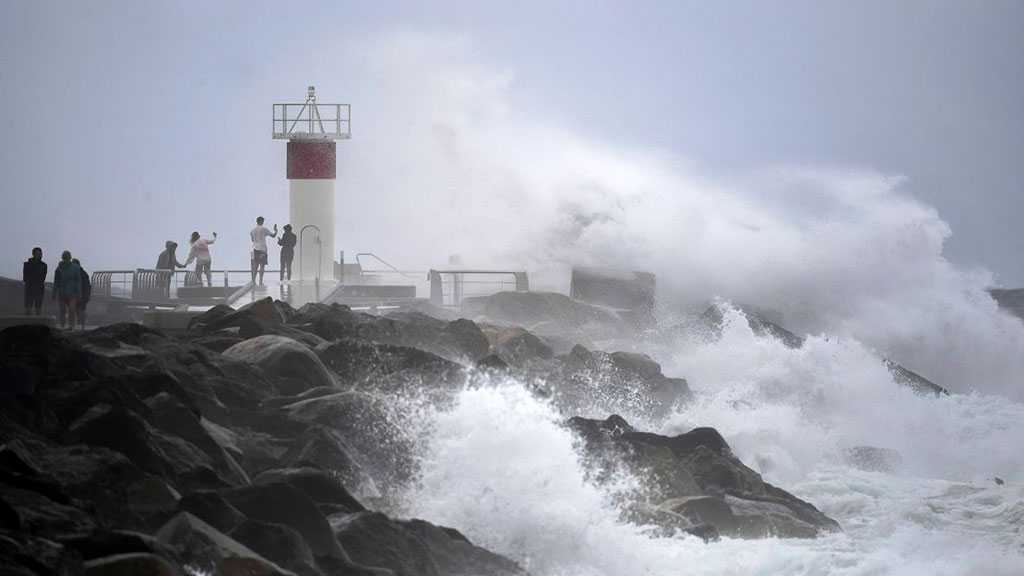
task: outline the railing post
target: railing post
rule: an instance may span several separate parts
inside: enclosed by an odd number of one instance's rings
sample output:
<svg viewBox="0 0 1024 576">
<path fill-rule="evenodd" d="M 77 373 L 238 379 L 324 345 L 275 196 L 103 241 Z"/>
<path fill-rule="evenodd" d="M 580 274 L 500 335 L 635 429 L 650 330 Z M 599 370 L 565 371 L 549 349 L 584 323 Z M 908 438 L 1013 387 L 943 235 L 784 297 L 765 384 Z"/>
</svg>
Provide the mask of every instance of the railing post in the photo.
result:
<svg viewBox="0 0 1024 576">
<path fill-rule="evenodd" d="M 437 306 L 443 306 L 443 294 L 441 276 L 439 272 L 433 269 L 428 272 L 428 277 L 430 284 L 430 302 Z"/>
</svg>

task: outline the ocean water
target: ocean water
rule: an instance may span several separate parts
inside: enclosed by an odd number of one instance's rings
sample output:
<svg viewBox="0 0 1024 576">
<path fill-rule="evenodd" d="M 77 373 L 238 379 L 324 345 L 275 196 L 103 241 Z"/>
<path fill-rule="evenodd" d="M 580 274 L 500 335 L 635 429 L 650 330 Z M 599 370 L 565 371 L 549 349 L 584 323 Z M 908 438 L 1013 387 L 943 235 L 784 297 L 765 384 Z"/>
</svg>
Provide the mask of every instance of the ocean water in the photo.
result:
<svg viewBox="0 0 1024 576">
<path fill-rule="evenodd" d="M 341 189 L 375 191 L 360 201 L 360 217 L 345 220 L 350 239 L 412 266 L 456 255 L 468 267 L 530 270 L 531 288 L 565 291 L 573 265 L 652 271 L 658 277 L 658 298 L 664 310 L 689 310 L 716 297 L 776 312 L 785 327 L 810 337 L 800 350 L 755 335 L 733 310 L 719 339 L 682 338 L 653 347 L 622 343 L 652 353 L 669 376 L 686 377 L 696 400 L 662 421 L 622 413 L 636 427 L 673 435 L 698 425 L 718 428 L 740 458 L 770 481 L 812 502 L 843 525 L 844 532 L 815 540 L 723 541 L 709 545 L 692 539 L 650 538 L 640 528 L 620 523 L 606 493 L 586 483 L 561 416 L 513 380 L 465 390 L 453 407 L 424 416 L 421 482 L 408 495 L 405 513 L 456 527 L 476 542 L 515 558 L 537 575 L 800 574 L 1024 574 L 1022 519 L 1024 477 L 1024 323 L 1002 312 L 985 291 L 1000 281 L 989 271 L 948 261 L 943 246 L 955 231 L 904 177 L 861 166 L 791 164 L 711 173 L 676 152 L 575 127 L 552 116 L 521 110 L 516 72 L 483 57 L 471 38 L 411 31 L 346 41 L 340 50 L 325 52 L 323 66 L 348 78 L 367 130 L 346 153 L 346 170 L 338 172 Z M 880 360 L 884 355 L 952 390 L 949 398 L 920 397 L 895 384 Z M 855 445 L 898 450 L 903 464 L 890 472 L 865 472 L 849 465 L 842 454 Z"/>
<path fill-rule="evenodd" d="M 809 501 L 840 522 L 844 532 L 812 540 L 777 539 L 753 540 L 726 539 L 707 544 L 694 537 L 651 537 L 640 527 L 620 521 L 610 498 L 615 488 L 627 488 L 632 479 L 622 478 L 620 487 L 601 489 L 587 482 L 562 416 L 515 381 L 494 382 L 462 391 L 454 407 L 432 413 L 421 461 L 423 475 L 408 495 L 405 514 L 458 528 L 474 542 L 514 558 L 537 576 L 619 576 L 695 574 L 920 575 L 1024 575 L 1024 409 L 1023 404 L 975 392 L 939 398 L 919 396 L 893 382 L 876 354 L 851 340 L 810 338 L 803 349 L 791 350 L 773 339 L 754 336 L 737 311 L 728 312 L 722 337 L 712 342 L 684 342 L 665 363 L 666 372 L 689 377 L 697 399 L 658 423 L 625 413 L 637 427 L 675 435 L 702 424 L 719 428 L 738 456 L 768 480 Z M 903 461 L 890 472 L 864 471 L 846 463 L 844 449 L 867 445 L 898 450 Z"/>
</svg>

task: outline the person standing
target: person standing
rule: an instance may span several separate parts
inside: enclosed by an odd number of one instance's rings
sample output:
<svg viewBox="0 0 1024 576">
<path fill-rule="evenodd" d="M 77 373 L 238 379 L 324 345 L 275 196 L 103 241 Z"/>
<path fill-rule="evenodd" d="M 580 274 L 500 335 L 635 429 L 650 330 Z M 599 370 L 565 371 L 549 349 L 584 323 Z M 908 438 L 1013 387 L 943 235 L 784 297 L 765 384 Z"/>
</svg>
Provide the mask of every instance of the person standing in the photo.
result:
<svg viewBox="0 0 1024 576">
<path fill-rule="evenodd" d="M 184 268 L 187 266 L 177 261 L 176 254 L 177 243 L 169 240 L 165 242 L 165 250 L 159 254 L 156 269 L 159 270 L 175 270 L 178 268 Z"/>
<path fill-rule="evenodd" d="M 32 257 L 23 264 L 23 272 L 25 315 L 32 315 L 33 311 L 36 316 L 40 316 L 45 290 L 45 283 L 48 269 L 47 265 L 42 259 L 42 249 L 35 246 L 32 250 Z"/>
<path fill-rule="evenodd" d="M 86 328 L 86 310 L 91 297 L 91 281 L 89 275 L 84 269 L 78 259 L 72 259 L 72 262 L 79 267 L 80 271 L 81 283 L 80 296 L 77 303 L 77 320 L 83 332 Z"/>
<path fill-rule="evenodd" d="M 277 225 L 275 224 L 272 232 L 268 230 L 263 226 L 264 218 L 261 216 L 256 218 L 256 226 L 251 230 L 250 235 L 252 243 L 252 250 L 251 271 L 253 284 L 256 284 L 257 272 L 259 276 L 259 286 L 263 285 L 264 272 L 267 261 L 268 250 L 266 242 L 267 237 L 277 237 Z"/>
<path fill-rule="evenodd" d="M 292 225 L 286 224 L 283 228 L 283 232 L 282 236 L 278 241 L 278 245 L 281 246 L 280 255 L 281 268 L 280 272 L 282 281 L 286 279 L 291 281 L 292 265 L 294 254 L 294 248 L 297 243 L 297 237 L 292 231 Z"/>
<path fill-rule="evenodd" d="M 69 325 L 72 331 L 77 323 L 78 302 L 81 295 L 81 268 L 72 259 L 70 251 L 65 250 L 62 254 L 60 262 L 55 271 L 53 290 L 53 299 L 58 301 L 59 307 L 59 321 L 62 329 Z"/>
<path fill-rule="evenodd" d="M 212 287 L 212 277 L 211 272 L 212 258 L 210 253 L 209 246 L 215 242 L 217 238 L 217 233 L 213 232 L 213 239 L 202 238 L 198 232 L 194 231 L 191 236 L 190 240 L 191 248 L 185 266 L 188 266 L 192 261 L 196 261 L 196 272 L 199 277 L 200 284 L 202 282 L 202 278 L 205 272 L 208 286 Z"/>
</svg>

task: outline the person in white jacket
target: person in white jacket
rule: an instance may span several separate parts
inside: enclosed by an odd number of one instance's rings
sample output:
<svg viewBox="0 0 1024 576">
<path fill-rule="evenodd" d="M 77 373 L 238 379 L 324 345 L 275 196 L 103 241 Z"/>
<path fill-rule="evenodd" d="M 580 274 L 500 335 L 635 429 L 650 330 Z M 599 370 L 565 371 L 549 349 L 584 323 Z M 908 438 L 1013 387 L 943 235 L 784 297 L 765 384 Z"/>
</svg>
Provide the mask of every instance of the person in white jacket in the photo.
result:
<svg viewBox="0 0 1024 576">
<path fill-rule="evenodd" d="M 206 277 L 208 285 L 212 287 L 211 265 L 212 261 L 209 245 L 214 243 L 217 238 L 217 233 L 213 232 L 213 239 L 202 238 L 198 232 L 193 232 L 190 239 L 191 248 L 185 266 L 187 267 L 194 259 L 196 262 L 196 271 L 201 284 L 204 273 Z"/>
</svg>

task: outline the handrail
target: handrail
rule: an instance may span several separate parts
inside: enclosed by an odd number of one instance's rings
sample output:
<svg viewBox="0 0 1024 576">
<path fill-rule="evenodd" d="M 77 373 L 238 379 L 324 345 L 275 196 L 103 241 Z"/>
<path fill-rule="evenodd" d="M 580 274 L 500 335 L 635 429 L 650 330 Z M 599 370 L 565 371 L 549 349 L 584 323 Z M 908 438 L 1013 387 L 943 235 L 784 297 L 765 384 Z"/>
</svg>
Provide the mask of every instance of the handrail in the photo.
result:
<svg viewBox="0 0 1024 576">
<path fill-rule="evenodd" d="M 394 272 L 405 277 L 411 278 L 415 278 L 415 277 L 401 270 L 389 263 L 385 261 L 373 253 L 356 253 L 356 261 L 362 269 L 362 264 L 360 260 L 361 255 L 371 257 L 380 263 L 389 268 Z"/>
</svg>

